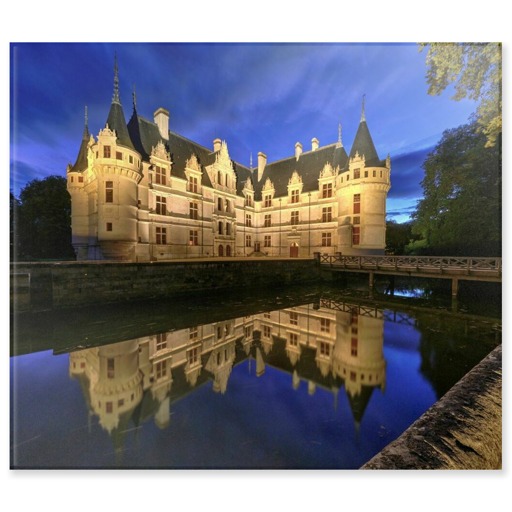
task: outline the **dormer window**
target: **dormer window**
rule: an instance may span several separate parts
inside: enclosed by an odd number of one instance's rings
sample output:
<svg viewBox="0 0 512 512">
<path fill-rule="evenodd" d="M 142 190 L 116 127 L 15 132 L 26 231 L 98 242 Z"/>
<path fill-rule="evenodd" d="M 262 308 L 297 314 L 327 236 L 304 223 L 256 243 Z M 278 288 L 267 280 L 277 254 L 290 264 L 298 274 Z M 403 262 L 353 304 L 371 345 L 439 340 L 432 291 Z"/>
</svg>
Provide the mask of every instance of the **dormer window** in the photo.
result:
<svg viewBox="0 0 512 512">
<path fill-rule="evenodd" d="M 106 158 L 110 158 L 111 156 L 111 147 L 109 146 L 104 146 L 103 149 L 103 157 Z"/>
<path fill-rule="evenodd" d="M 333 193 L 333 184 L 331 183 L 324 183 L 322 186 L 322 198 L 328 198 L 332 197 Z"/>
<path fill-rule="evenodd" d="M 354 169 L 354 179 L 360 179 L 360 169 L 358 168 L 359 169 Z"/>
<path fill-rule="evenodd" d="M 295 189 L 291 191 L 291 203 L 298 203 L 299 201 L 300 194 L 298 189 Z"/>
<path fill-rule="evenodd" d="M 189 192 L 196 193 L 198 193 L 198 178 L 194 176 L 191 176 L 189 179 L 188 184 L 188 188 Z"/>
<path fill-rule="evenodd" d="M 268 194 L 264 196 L 264 207 L 271 207 L 272 205 L 272 195 L 270 194 Z"/>
<path fill-rule="evenodd" d="M 155 166 L 155 183 L 157 184 L 166 185 L 166 175 L 165 168 L 163 168 L 159 166 Z"/>
</svg>

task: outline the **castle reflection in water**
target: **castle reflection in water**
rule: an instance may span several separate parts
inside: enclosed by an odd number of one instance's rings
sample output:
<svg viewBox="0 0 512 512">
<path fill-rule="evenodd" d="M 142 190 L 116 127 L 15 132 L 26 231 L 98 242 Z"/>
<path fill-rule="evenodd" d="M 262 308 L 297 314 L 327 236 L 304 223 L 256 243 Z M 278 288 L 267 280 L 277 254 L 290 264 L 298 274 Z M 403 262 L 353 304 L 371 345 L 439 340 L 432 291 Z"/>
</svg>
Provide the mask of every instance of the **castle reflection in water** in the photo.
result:
<svg viewBox="0 0 512 512">
<path fill-rule="evenodd" d="M 115 439 L 115 444 L 122 443 L 121 433 L 152 418 L 160 429 L 170 425 L 172 403 L 210 381 L 214 392 L 227 393 L 232 367 L 246 360 L 255 365 L 256 377 L 264 376 L 266 367 L 271 366 L 290 374 L 290 386 L 297 390 L 302 380 L 307 382 L 308 393 L 313 394 L 319 385 L 333 394 L 333 406 L 337 407 L 339 391 L 345 390 L 357 427 L 375 388 L 384 390 L 386 379 L 386 364 L 383 353 L 383 310 L 357 305 L 322 300 L 317 303 L 257 314 L 234 319 L 141 337 L 109 345 L 70 352 L 69 361 L 70 376 L 79 380 L 90 416 L 97 415 L 100 425 Z"/>
</svg>

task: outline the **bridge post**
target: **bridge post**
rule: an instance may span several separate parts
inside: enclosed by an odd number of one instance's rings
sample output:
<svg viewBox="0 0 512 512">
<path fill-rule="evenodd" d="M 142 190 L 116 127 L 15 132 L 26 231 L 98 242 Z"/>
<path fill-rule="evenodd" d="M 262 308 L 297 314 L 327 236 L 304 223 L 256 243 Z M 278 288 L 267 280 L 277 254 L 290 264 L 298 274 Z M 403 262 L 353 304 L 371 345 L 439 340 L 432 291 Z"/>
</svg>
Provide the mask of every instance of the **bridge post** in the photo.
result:
<svg viewBox="0 0 512 512">
<path fill-rule="evenodd" d="M 453 279 L 452 277 L 452 286 L 451 291 L 452 299 L 457 299 L 458 291 L 458 278 L 454 277 Z"/>
</svg>

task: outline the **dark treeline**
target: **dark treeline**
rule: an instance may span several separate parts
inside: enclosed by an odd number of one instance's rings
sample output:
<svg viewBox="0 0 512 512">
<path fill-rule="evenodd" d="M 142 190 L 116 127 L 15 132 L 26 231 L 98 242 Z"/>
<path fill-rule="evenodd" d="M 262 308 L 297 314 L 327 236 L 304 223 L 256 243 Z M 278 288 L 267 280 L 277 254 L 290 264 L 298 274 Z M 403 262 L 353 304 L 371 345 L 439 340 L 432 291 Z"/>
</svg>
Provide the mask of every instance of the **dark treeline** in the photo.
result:
<svg viewBox="0 0 512 512">
<path fill-rule="evenodd" d="M 36 179 L 27 184 L 22 190 L 18 199 L 10 193 L 10 255 L 11 261 L 61 260 L 74 260 L 75 257 L 71 243 L 71 200 L 66 188 L 66 179 L 58 176 L 51 176 L 41 180 Z"/>
</svg>

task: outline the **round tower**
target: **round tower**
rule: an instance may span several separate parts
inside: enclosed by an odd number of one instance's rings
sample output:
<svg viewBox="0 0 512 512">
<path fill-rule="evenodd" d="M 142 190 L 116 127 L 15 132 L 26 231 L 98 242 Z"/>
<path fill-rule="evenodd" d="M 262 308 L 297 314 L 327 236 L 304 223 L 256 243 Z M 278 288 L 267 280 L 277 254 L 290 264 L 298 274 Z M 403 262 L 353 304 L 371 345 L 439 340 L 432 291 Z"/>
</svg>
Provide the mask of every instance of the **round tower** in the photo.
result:
<svg viewBox="0 0 512 512">
<path fill-rule="evenodd" d="M 389 155 L 386 160 L 380 160 L 366 122 L 364 102 L 363 98 L 363 104 L 361 118 L 354 142 L 346 165 L 337 178 L 338 200 L 338 246 L 343 254 L 384 254 L 385 247 L 386 217 L 386 202 L 387 194 L 390 188 L 390 176 L 391 168 Z"/>
</svg>

